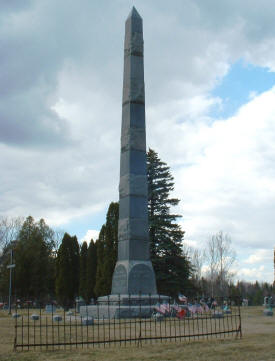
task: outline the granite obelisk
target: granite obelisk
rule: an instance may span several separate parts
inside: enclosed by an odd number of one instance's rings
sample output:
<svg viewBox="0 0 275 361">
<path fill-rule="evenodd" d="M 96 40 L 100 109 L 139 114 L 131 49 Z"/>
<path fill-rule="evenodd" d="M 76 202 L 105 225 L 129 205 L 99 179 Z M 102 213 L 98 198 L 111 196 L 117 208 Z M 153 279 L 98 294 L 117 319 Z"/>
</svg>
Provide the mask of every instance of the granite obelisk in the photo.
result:
<svg viewBox="0 0 275 361">
<path fill-rule="evenodd" d="M 146 168 L 146 144 L 145 111 L 144 72 L 143 49 L 143 30 L 142 19 L 134 7 L 126 20 L 125 29 L 124 54 L 124 67 L 122 113 L 121 144 L 119 200 L 118 258 L 112 280 L 112 295 L 119 294 L 157 294 L 155 275 L 150 259 L 148 225 L 148 198 Z"/>
<path fill-rule="evenodd" d="M 162 300 L 168 300 L 169 296 L 162 296 L 157 294 L 155 275 L 150 258 L 148 224 L 148 197 L 146 167 L 146 140 L 145 117 L 144 73 L 143 52 L 143 38 L 142 19 L 134 7 L 126 20 L 125 29 L 123 94 L 122 110 L 121 147 L 119 197 L 118 253 L 118 257 L 113 276 L 111 295 L 98 297 L 97 305 L 81 306 L 80 311 L 82 316 L 88 315 L 98 319 L 109 318 L 151 317 L 153 310 L 153 305 Z"/>
</svg>

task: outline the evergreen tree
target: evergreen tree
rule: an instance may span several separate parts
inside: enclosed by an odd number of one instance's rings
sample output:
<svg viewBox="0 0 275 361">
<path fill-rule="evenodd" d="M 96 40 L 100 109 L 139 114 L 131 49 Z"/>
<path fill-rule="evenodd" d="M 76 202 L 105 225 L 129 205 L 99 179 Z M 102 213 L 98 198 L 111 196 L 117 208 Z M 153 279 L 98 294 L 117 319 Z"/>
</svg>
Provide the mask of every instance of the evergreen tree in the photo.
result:
<svg viewBox="0 0 275 361">
<path fill-rule="evenodd" d="M 12 250 L 14 250 L 15 244 L 15 242 L 9 242 L 4 248 L 2 251 L 1 258 L 0 257 L 1 262 L 0 267 L 0 295 L 8 295 L 9 293 L 9 279 L 10 271 L 7 267 L 10 263 L 11 255 L 10 255 Z M 13 284 L 15 283 L 14 280 L 14 271 L 12 275 L 13 279 Z"/>
<path fill-rule="evenodd" d="M 97 298 L 98 297 L 104 295 L 105 295 L 105 283 L 104 270 L 104 260 L 105 254 L 104 250 L 105 246 L 105 236 L 106 230 L 105 232 L 106 227 L 107 226 L 103 225 L 99 234 L 99 238 L 96 242 L 97 256 L 97 260 L 96 279 L 94 291 Z"/>
<path fill-rule="evenodd" d="M 112 277 L 117 259 L 118 237 L 118 226 L 119 208 L 119 204 L 112 202 L 108 209 L 106 220 L 105 236 L 104 259 L 104 263 L 103 268 L 105 283 L 105 289 L 106 295 L 111 293 L 111 289 Z"/>
<path fill-rule="evenodd" d="M 106 218 L 106 223 L 102 227 L 99 237 L 98 243 L 97 254 L 97 265 L 96 288 L 96 292 L 97 296 L 106 295 L 111 294 L 111 287 L 112 277 L 116 262 L 117 258 L 118 236 L 118 221 L 119 207 L 118 203 L 112 202 L 109 207 Z"/>
<path fill-rule="evenodd" d="M 15 282 L 17 296 L 24 298 L 28 297 L 29 298 L 41 299 L 53 293 L 53 284 L 54 260 L 52 256 L 53 238 L 53 232 L 43 219 L 36 223 L 30 215 L 24 222 L 16 240 L 13 245 L 14 251 L 14 261 L 16 265 Z"/>
<path fill-rule="evenodd" d="M 75 298 L 78 294 L 79 288 L 79 245 L 76 236 L 72 237 L 67 233 L 65 233 L 61 244 L 58 250 L 57 258 L 56 271 L 56 290 L 57 298 L 59 302 L 63 307 L 67 308 L 71 306 L 74 302 Z"/>
<path fill-rule="evenodd" d="M 88 251 L 87 242 L 84 241 L 81 247 L 80 256 L 80 266 L 79 273 L 80 277 L 79 284 L 79 294 L 85 301 L 87 304 L 89 301 L 88 296 L 88 292 L 87 273 L 87 263 Z"/>
<path fill-rule="evenodd" d="M 170 207 L 178 205 L 179 199 L 170 197 L 170 193 L 174 190 L 174 180 L 166 163 L 162 162 L 155 151 L 149 149 L 147 156 L 148 203 L 149 231 L 151 258 L 156 275 L 157 287 L 159 293 L 168 294 L 176 294 L 190 285 L 189 278 L 191 274 L 191 266 L 189 261 L 183 252 L 182 245 L 184 233 L 176 221 L 180 216 L 170 212 Z"/>
<path fill-rule="evenodd" d="M 97 244 L 91 239 L 88 249 L 87 262 L 87 298 L 90 302 L 91 298 L 95 299 L 95 290 L 94 292 L 96 280 L 97 262 Z"/>
</svg>

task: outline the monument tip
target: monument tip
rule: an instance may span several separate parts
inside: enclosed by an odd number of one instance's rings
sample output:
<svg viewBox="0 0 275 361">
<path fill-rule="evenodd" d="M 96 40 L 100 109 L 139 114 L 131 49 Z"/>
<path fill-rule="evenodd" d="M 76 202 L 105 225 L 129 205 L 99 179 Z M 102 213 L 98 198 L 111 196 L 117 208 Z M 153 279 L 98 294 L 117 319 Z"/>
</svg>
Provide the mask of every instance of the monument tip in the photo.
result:
<svg viewBox="0 0 275 361">
<path fill-rule="evenodd" d="M 141 17 L 135 7 L 133 5 L 131 12 L 129 13 L 128 18 L 132 18 L 134 17 L 142 19 L 141 18 Z"/>
</svg>

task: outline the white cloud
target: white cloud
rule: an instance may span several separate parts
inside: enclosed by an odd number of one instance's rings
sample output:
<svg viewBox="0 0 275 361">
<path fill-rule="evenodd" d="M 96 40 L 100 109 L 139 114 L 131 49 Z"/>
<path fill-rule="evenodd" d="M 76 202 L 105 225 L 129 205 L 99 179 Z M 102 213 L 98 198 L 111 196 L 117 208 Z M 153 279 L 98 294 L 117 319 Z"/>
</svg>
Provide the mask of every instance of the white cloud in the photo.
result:
<svg viewBox="0 0 275 361">
<path fill-rule="evenodd" d="M 273 279 L 272 275 L 268 269 L 263 265 L 261 265 L 261 266 L 249 268 L 243 267 L 237 270 L 237 276 L 238 280 L 245 280 L 253 282 L 253 281 L 257 280 L 260 282 L 267 282 L 272 283 Z"/>
<path fill-rule="evenodd" d="M 172 140 L 173 147 L 181 149 L 181 153 L 177 157 L 175 152 L 173 163 L 180 163 L 180 158 L 183 154 L 182 167 L 175 167 L 176 193 L 183 199 L 182 210 L 184 217 L 184 227 L 187 231 L 187 238 L 189 230 L 200 231 L 205 228 L 205 233 L 212 233 L 220 229 L 231 234 L 234 242 L 236 238 L 245 245 L 255 245 L 264 242 L 268 248 L 273 246 L 273 239 L 271 235 L 275 230 L 271 215 L 274 211 L 275 189 L 274 171 L 275 149 L 274 141 L 275 137 L 275 88 L 258 96 L 242 107 L 234 117 L 214 122 L 208 126 L 204 124 L 200 126 L 190 126 L 187 133 L 185 132 L 186 126 L 178 127 L 177 131 Z M 167 126 L 166 137 L 176 132 L 171 126 Z"/>
<path fill-rule="evenodd" d="M 254 253 L 249 255 L 249 257 L 243 262 L 245 263 L 253 265 L 262 263 L 267 264 L 269 264 L 269 266 L 272 266 L 273 262 L 273 250 L 267 249 L 259 249 L 252 252 Z"/>
<path fill-rule="evenodd" d="M 80 241 L 80 243 L 83 243 L 85 240 L 89 245 L 89 241 L 90 242 L 92 238 L 94 242 L 95 241 L 97 240 L 99 235 L 99 231 L 97 230 L 88 230 L 85 235 Z"/>
</svg>

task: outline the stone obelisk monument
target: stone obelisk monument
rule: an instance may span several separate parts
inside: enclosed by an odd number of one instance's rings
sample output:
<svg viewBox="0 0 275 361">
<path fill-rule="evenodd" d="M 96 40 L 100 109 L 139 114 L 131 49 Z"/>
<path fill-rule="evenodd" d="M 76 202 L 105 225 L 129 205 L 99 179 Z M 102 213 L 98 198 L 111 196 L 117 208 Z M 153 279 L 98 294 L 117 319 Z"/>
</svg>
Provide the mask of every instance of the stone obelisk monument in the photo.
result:
<svg viewBox="0 0 275 361">
<path fill-rule="evenodd" d="M 144 71 L 143 52 L 143 36 L 142 19 L 134 6 L 126 21 L 125 30 L 123 95 L 122 106 L 121 150 L 120 167 L 119 202 L 118 257 L 113 276 L 111 295 L 99 297 L 97 306 L 93 305 L 80 307 L 80 311 L 83 316 L 88 315 L 98 318 L 108 317 L 125 318 L 140 316 L 151 317 L 153 305 L 161 300 L 168 300 L 169 296 L 161 296 L 157 294 L 155 275 L 150 259 L 148 225 L 148 197 L 146 167 L 146 140 L 145 117 Z"/>
<path fill-rule="evenodd" d="M 146 168 L 146 144 L 145 111 L 144 74 L 143 47 L 143 32 L 142 19 L 134 7 L 126 20 L 125 29 L 124 56 L 124 67 L 122 113 L 121 144 L 120 173 L 119 198 L 118 257 L 112 281 L 112 294 L 157 294 L 154 270 L 150 259 L 148 225 L 148 198 Z"/>
</svg>

